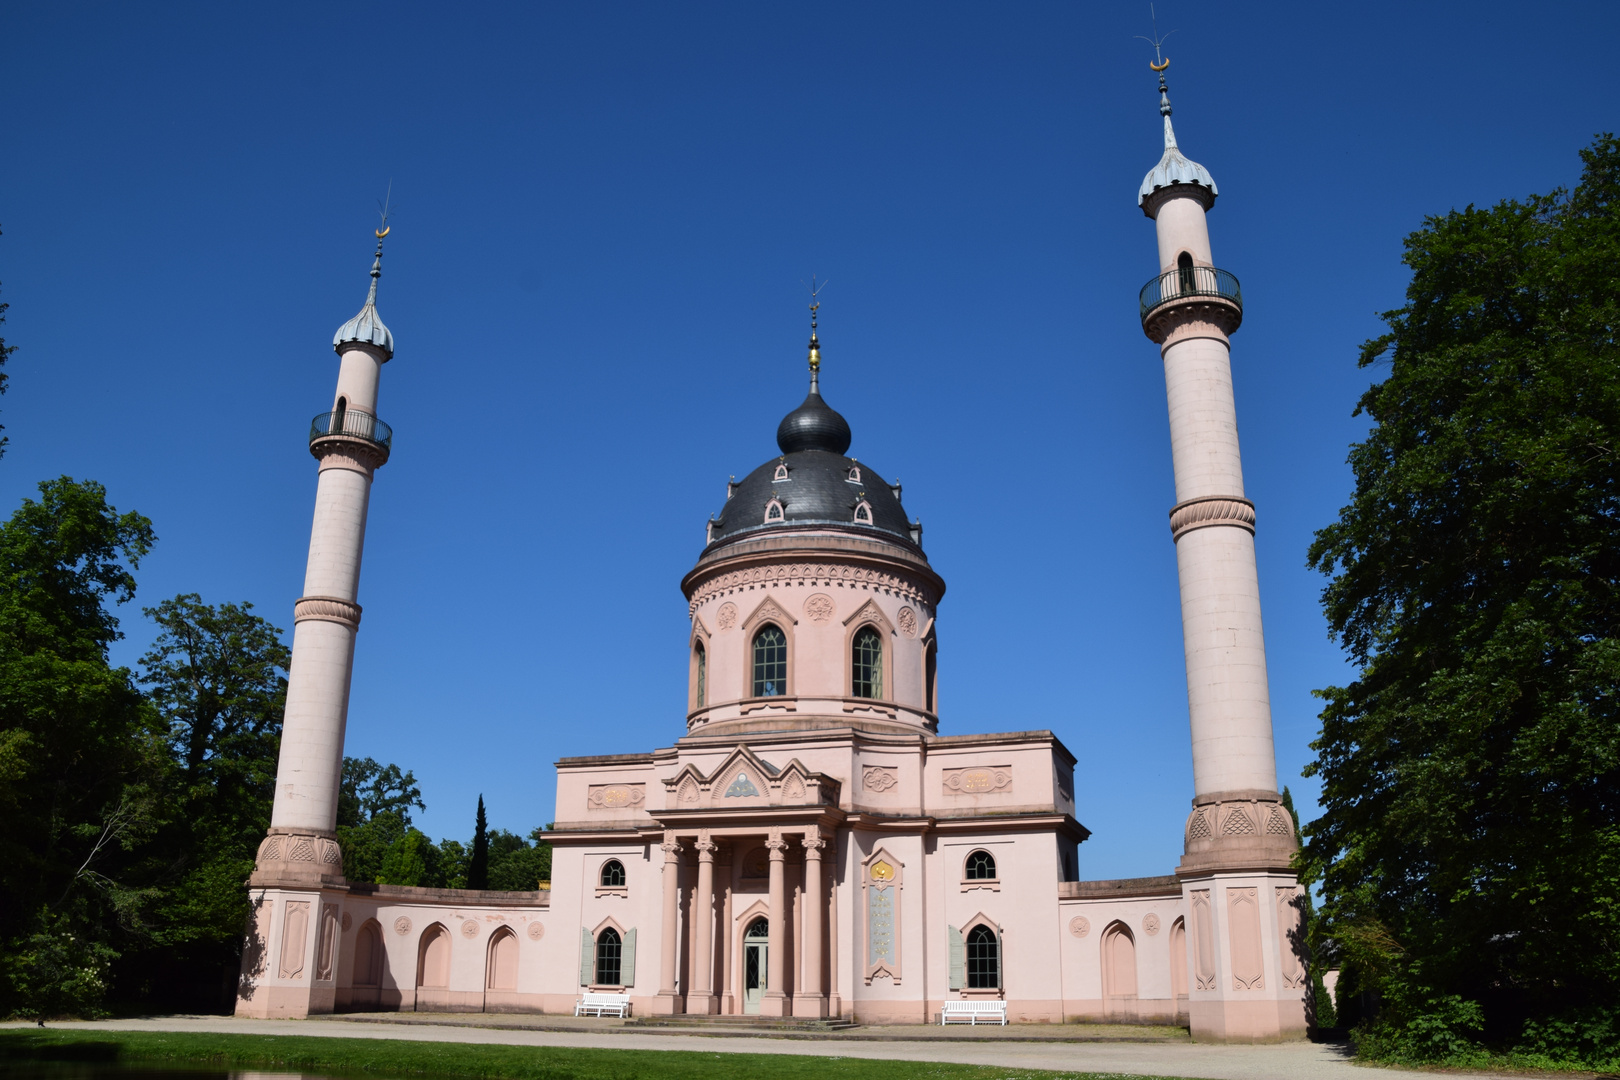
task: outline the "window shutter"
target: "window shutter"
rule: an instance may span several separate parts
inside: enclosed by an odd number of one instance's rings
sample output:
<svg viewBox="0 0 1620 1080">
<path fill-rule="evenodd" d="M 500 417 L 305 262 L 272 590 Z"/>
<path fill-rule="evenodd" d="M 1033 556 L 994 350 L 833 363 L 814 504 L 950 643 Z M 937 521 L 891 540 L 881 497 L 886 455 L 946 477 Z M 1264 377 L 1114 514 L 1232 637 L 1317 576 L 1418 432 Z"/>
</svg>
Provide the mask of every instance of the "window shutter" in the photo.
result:
<svg viewBox="0 0 1620 1080">
<path fill-rule="evenodd" d="M 963 935 L 960 929 L 953 926 L 948 926 L 949 990 L 961 990 L 965 982 L 965 948 Z"/>
<path fill-rule="evenodd" d="M 626 986 L 633 986 L 635 982 L 636 942 L 636 931 L 633 927 L 624 933 L 621 956 L 621 985 Z"/>
<path fill-rule="evenodd" d="M 997 956 L 996 960 L 997 990 L 1004 990 L 1005 950 L 1002 929 L 998 924 L 996 928 Z"/>
<path fill-rule="evenodd" d="M 581 928 L 579 984 L 583 986 L 588 986 L 593 982 L 594 966 L 594 943 L 588 929 Z"/>
</svg>

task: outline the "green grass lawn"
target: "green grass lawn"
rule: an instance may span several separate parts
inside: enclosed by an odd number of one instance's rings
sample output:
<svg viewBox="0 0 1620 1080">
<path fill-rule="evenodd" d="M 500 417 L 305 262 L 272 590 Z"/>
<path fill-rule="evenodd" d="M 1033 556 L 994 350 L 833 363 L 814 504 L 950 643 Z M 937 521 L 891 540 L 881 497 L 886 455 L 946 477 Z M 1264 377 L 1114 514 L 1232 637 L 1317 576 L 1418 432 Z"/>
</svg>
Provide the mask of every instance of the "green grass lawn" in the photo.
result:
<svg viewBox="0 0 1620 1080">
<path fill-rule="evenodd" d="M 23 1063 L 68 1062 L 211 1068 L 248 1068 L 350 1076 L 466 1078 L 473 1080 L 805 1080 L 1054 1080 L 1060 1077 L 1083 1077 L 1098 1080 L 1166 1080 L 1112 1073 L 1073 1073 L 950 1064 L 791 1055 L 498 1046 L 324 1037 L 66 1030 L 0 1029 L 0 1072 Z"/>
</svg>

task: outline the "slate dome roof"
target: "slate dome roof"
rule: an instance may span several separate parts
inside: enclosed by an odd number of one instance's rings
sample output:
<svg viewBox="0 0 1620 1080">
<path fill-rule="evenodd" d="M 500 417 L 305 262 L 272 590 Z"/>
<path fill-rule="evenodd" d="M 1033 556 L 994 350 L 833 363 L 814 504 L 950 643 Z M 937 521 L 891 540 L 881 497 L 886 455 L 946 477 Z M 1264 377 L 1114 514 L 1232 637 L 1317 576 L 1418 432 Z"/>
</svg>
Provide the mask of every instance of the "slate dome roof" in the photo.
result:
<svg viewBox="0 0 1620 1080">
<path fill-rule="evenodd" d="M 782 454 L 760 465 L 732 487 L 728 501 L 711 520 L 710 544 L 786 526 L 824 525 L 887 534 L 920 547 L 920 528 L 915 531 L 901 503 L 898 483 L 891 485 L 878 470 L 845 455 L 853 438 L 847 421 L 823 401 L 815 380 L 805 401 L 781 420 L 776 437 Z M 869 520 L 857 519 L 858 508 L 863 502 L 868 506 Z M 780 517 L 773 516 L 772 503 L 780 504 Z"/>
</svg>

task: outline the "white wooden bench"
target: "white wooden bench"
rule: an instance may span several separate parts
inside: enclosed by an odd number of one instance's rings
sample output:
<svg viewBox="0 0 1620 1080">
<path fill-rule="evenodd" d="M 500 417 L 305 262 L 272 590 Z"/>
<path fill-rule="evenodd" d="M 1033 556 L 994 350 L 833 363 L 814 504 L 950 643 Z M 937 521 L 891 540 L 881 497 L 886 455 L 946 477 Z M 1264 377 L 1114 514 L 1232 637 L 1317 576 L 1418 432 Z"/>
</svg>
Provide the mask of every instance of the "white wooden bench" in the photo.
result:
<svg viewBox="0 0 1620 1080">
<path fill-rule="evenodd" d="M 630 1016 L 630 998 L 628 994 L 597 993 L 587 992 L 580 997 L 576 1004 L 575 1016 L 591 1016 L 602 1017 L 610 1014 L 623 1018 Z"/>
<path fill-rule="evenodd" d="M 982 1018 L 986 1023 L 1007 1024 L 1006 1002 L 1002 1000 L 946 1000 L 942 1005 L 939 1022 L 942 1026 L 952 1022 L 976 1024 Z"/>
</svg>

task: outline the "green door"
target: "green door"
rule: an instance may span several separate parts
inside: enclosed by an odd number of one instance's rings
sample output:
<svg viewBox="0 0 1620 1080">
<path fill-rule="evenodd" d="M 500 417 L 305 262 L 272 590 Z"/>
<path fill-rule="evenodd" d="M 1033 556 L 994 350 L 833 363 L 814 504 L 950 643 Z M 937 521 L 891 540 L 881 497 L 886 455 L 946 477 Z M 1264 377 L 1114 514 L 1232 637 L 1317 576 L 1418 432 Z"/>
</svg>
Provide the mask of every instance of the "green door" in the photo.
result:
<svg viewBox="0 0 1620 1080">
<path fill-rule="evenodd" d="M 751 922 L 745 937 L 743 951 L 743 1013 L 748 1014 L 759 1014 L 760 1002 L 768 980 L 768 922 L 763 916 Z"/>
</svg>

